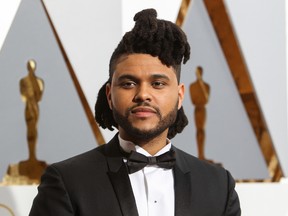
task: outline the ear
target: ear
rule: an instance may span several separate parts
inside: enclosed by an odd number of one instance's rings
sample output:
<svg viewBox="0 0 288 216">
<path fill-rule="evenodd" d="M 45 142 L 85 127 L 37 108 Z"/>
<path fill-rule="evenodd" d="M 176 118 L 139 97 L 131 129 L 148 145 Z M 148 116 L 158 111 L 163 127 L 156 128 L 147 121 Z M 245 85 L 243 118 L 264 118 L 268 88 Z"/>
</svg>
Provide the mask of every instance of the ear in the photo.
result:
<svg viewBox="0 0 288 216">
<path fill-rule="evenodd" d="M 112 105 L 111 94 L 111 85 L 112 84 L 108 83 L 106 85 L 106 97 L 110 108 L 112 111 L 112 107 L 114 107 Z"/>
<path fill-rule="evenodd" d="M 183 83 L 180 83 L 178 86 L 178 100 L 179 98 L 178 103 L 178 111 L 182 106 L 182 104 L 184 99 L 185 87 Z"/>
</svg>

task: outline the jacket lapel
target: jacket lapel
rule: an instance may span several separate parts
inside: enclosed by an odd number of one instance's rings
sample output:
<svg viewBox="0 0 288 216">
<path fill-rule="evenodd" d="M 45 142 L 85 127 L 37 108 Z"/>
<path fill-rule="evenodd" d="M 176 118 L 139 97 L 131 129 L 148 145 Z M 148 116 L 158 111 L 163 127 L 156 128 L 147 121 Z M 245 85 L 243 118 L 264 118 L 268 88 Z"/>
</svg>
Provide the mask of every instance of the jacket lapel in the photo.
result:
<svg viewBox="0 0 288 216">
<path fill-rule="evenodd" d="M 176 164 L 174 170 L 173 168 L 174 176 L 174 180 L 175 200 L 175 216 L 187 216 L 192 214 L 192 206 L 191 187 L 191 182 L 189 174 L 190 173 L 190 169 L 183 163 L 182 159 L 179 154 L 181 153 L 178 150 L 174 148 L 176 152 Z"/>
<path fill-rule="evenodd" d="M 122 212 L 123 216 L 138 216 L 138 213 L 134 196 L 127 170 L 127 169 L 123 161 L 122 156 L 120 151 L 119 142 L 116 136 L 106 145 L 106 153 L 107 163 L 109 168 L 108 175 L 112 184 L 117 198 Z"/>
</svg>

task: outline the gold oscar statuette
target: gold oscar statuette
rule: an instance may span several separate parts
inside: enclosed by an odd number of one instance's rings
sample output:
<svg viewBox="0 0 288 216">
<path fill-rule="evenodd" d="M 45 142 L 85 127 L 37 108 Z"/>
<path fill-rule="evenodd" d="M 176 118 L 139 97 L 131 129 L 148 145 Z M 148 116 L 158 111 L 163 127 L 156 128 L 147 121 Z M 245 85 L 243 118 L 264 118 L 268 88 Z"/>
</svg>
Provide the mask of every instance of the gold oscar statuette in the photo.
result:
<svg viewBox="0 0 288 216">
<path fill-rule="evenodd" d="M 7 174 L 4 178 L 4 183 L 11 184 L 28 184 L 39 183 L 42 174 L 47 165 L 44 161 L 37 160 L 36 154 L 37 134 L 38 136 L 37 125 L 39 117 L 39 108 L 38 104 L 42 97 L 44 89 L 44 81 L 35 75 L 36 66 L 36 62 L 33 60 L 29 60 L 27 63 L 28 75 L 24 77 L 20 80 L 20 89 L 21 97 L 25 105 L 25 118 L 27 129 L 27 140 L 29 152 L 29 156 L 27 160 L 21 161 L 20 160 L 19 164 L 9 165 Z"/>
<path fill-rule="evenodd" d="M 206 159 L 205 154 L 205 134 L 206 112 L 206 106 L 209 101 L 210 92 L 210 88 L 209 84 L 204 81 L 203 78 L 203 70 L 200 66 L 196 68 L 196 81 L 190 84 L 190 95 L 192 103 L 195 107 L 194 112 L 194 117 L 196 128 L 196 136 L 198 151 L 198 157 L 199 159 L 208 161 L 212 163 L 214 162 L 211 160 Z"/>
</svg>

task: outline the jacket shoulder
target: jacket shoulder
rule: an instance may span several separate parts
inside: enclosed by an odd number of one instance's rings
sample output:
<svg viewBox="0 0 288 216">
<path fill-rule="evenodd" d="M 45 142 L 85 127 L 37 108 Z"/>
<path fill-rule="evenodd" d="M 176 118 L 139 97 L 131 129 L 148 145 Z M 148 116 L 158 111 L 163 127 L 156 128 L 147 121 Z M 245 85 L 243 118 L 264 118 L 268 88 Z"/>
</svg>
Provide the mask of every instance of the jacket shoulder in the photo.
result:
<svg viewBox="0 0 288 216">
<path fill-rule="evenodd" d="M 102 145 L 90 150 L 74 156 L 64 160 L 51 164 L 51 166 L 57 167 L 61 168 L 59 167 L 67 166 L 67 167 L 71 166 L 75 166 L 87 163 L 97 162 L 98 163 L 104 160 L 105 158 L 103 154 L 104 145 L 103 147 Z"/>
<path fill-rule="evenodd" d="M 175 147 L 173 147 L 176 153 L 176 162 L 180 169 L 185 173 L 189 172 L 193 173 L 197 172 L 197 176 L 200 176 L 208 178 L 215 177 L 225 179 L 227 179 L 227 170 L 221 166 L 216 164 L 211 163 L 207 161 L 201 160 L 200 159 L 181 150 Z"/>
</svg>

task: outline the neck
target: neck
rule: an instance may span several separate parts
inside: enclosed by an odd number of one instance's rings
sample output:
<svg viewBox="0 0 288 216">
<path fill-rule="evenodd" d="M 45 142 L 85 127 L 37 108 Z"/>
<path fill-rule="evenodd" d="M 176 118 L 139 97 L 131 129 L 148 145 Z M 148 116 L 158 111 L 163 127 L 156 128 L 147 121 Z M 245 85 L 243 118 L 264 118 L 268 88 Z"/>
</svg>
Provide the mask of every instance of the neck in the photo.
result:
<svg viewBox="0 0 288 216">
<path fill-rule="evenodd" d="M 126 140 L 130 141 L 139 146 L 149 153 L 149 154 L 154 155 L 164 147 L 167 143 L 167 132 L 164 132 L 156 137 L 155 137 L 151 139 L 140 139 L 135 137 L 127 136 L 127 134 L 123 133 L 121 133 L 121 130 L 119 130 L 121 138 L 122 138 L 125 140 Z"/>
<path fill-rule="evenodd" d="M 154 155 L 164 147 L 167 143 L 167 138 L 166 136 L 164 137 L 157 137 L 147 142 L 146 141 L 135 143 L 138 145 L 148 152 L 149 154 Z"/>
</svg>

